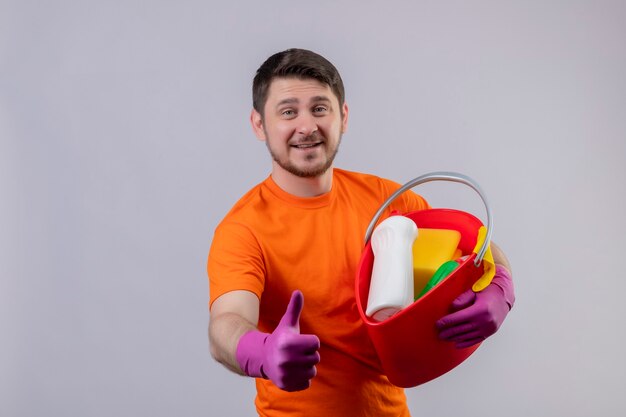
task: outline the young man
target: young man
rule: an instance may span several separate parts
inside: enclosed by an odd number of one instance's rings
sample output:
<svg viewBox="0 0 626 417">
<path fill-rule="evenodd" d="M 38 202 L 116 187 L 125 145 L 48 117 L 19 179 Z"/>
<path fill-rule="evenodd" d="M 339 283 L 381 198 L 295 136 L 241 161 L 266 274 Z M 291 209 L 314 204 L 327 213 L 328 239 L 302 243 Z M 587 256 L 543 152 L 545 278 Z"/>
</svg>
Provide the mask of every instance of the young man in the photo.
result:
<svg viewBox="0 0 626 417">
<path fill-rule="evenodd" d="M 256 406 L 260 416 L 409 416 L 403 389 L 391 385 L 379 368 L 377 357 L 357 311 L 354 292 L 355 275 L 362 248 L 362 240 L 369 221 L 386 198 L 399 188 L 399 184 L 375 176 L 345 171 L 333 167 L 333 161 L 348 123 L 349 112 L 340 75 L 330 61 L 310 51 L 292 49 L 272 55 L 258 70 L 253 83 L 252 127 L 257 137 L 265 142 L 272 158 L 271 175 L 241 198 L 216 228 L 208 260 L 210 287 L 210 346 L 213 357 L 234 372 L 256 378 L 257 391 Z M 451 307 L 452 313 L 439 321 L 440 337 L 461 347 L 478 343 L 495 332 L 512 306 L 514 298 L 509 266 L 503 254 L 492 244 L 497 267 L 496 276 L 488 288 L 476 294 L 471 291 L 460 296 Z M 410 191 L 401 195 L 388 209 L 409 212 L 430 207 L 421 197 Z"/>
</svg>

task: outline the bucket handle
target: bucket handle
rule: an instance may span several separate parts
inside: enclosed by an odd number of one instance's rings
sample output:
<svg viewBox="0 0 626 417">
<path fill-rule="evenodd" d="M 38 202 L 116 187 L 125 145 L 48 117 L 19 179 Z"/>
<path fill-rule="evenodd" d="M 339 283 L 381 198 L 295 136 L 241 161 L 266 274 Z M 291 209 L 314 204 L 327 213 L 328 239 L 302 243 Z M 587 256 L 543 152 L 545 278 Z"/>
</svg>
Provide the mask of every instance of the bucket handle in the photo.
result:
<svg viewBox="0 0 626 417">
<path fill-rule="evenodd" d="M 375 214 L 368 227 L 366 233 L 364 243 L 367 244 L 370 238 L 374 228 L 378 220 L 386 208 L 400 195 L 406 191 L 418 185 L 433 181 L 447 181 L 461 183 L 471 187 L 481 198 L 485 206 L 487 215 L 487 234 L 477 255 L 474 261 L 475 266 L 479 266 L 488 249 L 492 234 L 493 228 L 493 219 L 490 207 L 484 193 L 476 182 L 469 177 L 463 174 L 452 172 L 432 172 L 420 176 L 411 180 L 402 186 L 387 199 Z"/>
</svg>

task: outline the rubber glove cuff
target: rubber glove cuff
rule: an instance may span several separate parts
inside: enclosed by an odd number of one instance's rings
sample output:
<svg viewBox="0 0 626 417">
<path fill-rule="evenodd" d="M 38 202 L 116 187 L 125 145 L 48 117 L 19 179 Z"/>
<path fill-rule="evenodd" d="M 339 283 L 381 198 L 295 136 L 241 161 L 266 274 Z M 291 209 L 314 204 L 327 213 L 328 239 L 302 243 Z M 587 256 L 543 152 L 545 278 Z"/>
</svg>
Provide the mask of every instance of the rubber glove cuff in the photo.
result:
<svg viewBox="0 0 626 417">
<path fill-rule="evenodd" d="M 504 295 L 504 299 L 508 305 L 510 311 L 513 306 L 515 302 L 514 285 L 511 274 L 507 268 L 501 265 L 496 265 L 496 271 L 491 283 L 495 285 L 501 289 Z"/>
<path fill-rule="evenodd" d="M 236 351 L 236 359 L 242 370 L 246 375 L 265 378 L 270 380 L 279 388 L 286 391 L 298 391 L 308 388 L 317 371 L 315 366 L 320 360 L 320 341 L 317 336 L 310 334 L 301 334 L 299 322 L 304 300 L 303 295 L 299 290 L 293 292 L 286 310 L 278 325 L 271 334 L 263 333 L 253 330 L 246 333 L 239 340 Z"/>
<path fill-rule="evenodd" d="M 263 372 L 263 357 L 264 359 L 263 348 L 266 340 L 269 334 L 254 330 L 246 332 L 240 339 L 236 351 L 236 359 L 242 371 L 247 375 L 251 377 L 269 379 Z"/>
</svg>

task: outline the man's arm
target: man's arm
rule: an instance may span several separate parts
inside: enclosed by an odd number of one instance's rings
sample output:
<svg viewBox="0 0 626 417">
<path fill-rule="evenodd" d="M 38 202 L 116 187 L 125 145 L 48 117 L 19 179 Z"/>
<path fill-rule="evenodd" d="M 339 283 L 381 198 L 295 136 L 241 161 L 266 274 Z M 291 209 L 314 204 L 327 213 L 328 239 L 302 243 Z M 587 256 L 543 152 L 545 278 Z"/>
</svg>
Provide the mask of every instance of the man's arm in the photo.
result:
<svg viewBox="0 0 626 417">
<path fill-rule="evenodd" d="M 212 303 L 209 329 L 210 349 L 213 357 L 232 371 L 240 374 L 258 378 L 270 379 L 280 389 L 288 391 L 306 390 L 317 373 L 315 365 L 321 360 L 319 354 L 320 342 L 318 336 L 312 335 L 300 334 L 299 320 L 304 301 L 303 293 L 297 290 L 292 293 L 291 299 L 281 320 L 272 333 L 259 332 L 256 327 L 259 316 L 259 300 L 253 293 L 246 291 L 232 291 L 221 296 Z"/>
<path fill-rule="evenodd" d="M 243 290 L 235 290 L 222 295 L 213 302 L 210 310 L 209 333 L 210 350 L 212 357 L 232 371 L 242 375 L 244 374 L 236 358 L 237 347 L 240 339 L 245 333 L 256 329 L 258 322 L 260 301 L 254 293 Z"/>
<path fill-rule="evenodd" d="M 509 262 L 508 259 L 504 253 L 494 242 L 490 242 L 490 245 L 495 264 L 498 265 L 505 267 L 512 275 L 512 270 Z"/>
</svg>

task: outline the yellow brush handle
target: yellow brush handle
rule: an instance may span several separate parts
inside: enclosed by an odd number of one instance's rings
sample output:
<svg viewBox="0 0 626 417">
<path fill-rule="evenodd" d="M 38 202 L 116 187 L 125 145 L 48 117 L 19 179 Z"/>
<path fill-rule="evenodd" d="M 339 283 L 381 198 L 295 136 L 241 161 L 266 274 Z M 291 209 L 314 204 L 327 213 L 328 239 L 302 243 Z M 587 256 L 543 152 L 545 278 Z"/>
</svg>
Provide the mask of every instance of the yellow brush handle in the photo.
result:
<svg viewBox="0 0 626 417">
<path fill-rule="evenodd" d="M 483 261 L 484 273 L 474 284 L 471 289 L 475 292 L 479 292 L 486 288 L 491 282 L 495 274 L 495 264 L 490 246 L 488 246 L 482 261 Z M 476 253 L 480 250 L 487 235 L 487 230 L 485 226 L 481 226 L 478 233 L 477 242 L 473 252 Z"/>
</svg>

